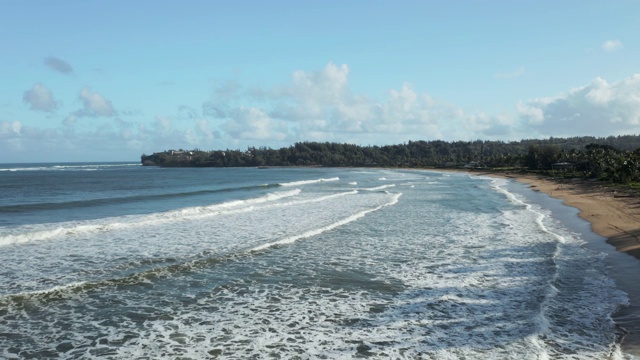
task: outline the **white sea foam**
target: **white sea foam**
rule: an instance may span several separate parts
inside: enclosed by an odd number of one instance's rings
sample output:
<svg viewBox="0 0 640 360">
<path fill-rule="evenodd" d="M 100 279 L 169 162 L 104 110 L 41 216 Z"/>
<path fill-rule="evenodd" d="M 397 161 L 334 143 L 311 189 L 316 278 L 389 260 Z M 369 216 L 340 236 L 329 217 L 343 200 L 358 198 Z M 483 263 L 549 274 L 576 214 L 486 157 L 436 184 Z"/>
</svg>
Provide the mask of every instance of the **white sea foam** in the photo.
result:
<svg viewBox="0 0 640 360">
<path fill-rule="evenodd" d="M 289 191 L 270 194 L 261 197 L 244 200 L 231 201 L 219 204 L 189 208 L 141 216 L 124 216 L 116 218 L 84 221 L 59 224 L 44 224 L 39 226 L 35 225 L 5 230 L 5 233 L 0 236 L 0 246 L 72 236 L 79 236 L 101 232 L 119 231 L 127 229 L 161 225 L 173 222 L 195 221 L 217 216 L 239 214 L 265 209 L 306 204 L 326 201 L 345 196 L 357 194 L 357 190 L 342 192 L 292 201 L 276 202 L 280 200 L 300 194 L 300 188 Z M 34 230 L 38 227 L 43 227 L 43 230 Z"/>
<path fill-rule="evenodd" d="M 23 293 L 12 294 L 12 296 L 21 296 L 28 297 L 42 295 L 50 294 L 60 292 L 58 293 L 63 293 L 69 290 L 83 286 L 89 283 L 85 281 L 77 281 L 79 282 L 74 282 L 67 284 L 55 286 L 45 289 L 36 290 L 21 292 Z M 7 296 L 0 296 L 0 301 Z"/>
<path fill-rule="evenodd" d="M 92 164 L 60 165 L 38 166 L 14 167 L 10 167 L 0 168 L 0 172 L 8 172 L 31 171 L 57 171 L 72 170 L 91 171 L 101 169 L 105 169 L 114 167 L 118 167 L 141 166 L 141 164 L 135 163 L 124 163 L 120 164 Z"/>
<path fill-rule="evenodd" d="M 210 216 L 215 216 L 227 212 L 243 212 L 255 210 L 254 205 L 272 202 L 289 197 L 297 196 L 301 192 L 300 188 L 294 190 L 278 192 L 244 200 L 235 200 L 212 205 L 186 208 L 147 215 L 125 216 L 112 218 L 55 224 L 32 225 L 8 229 L 0 233 L 0 246 L 45 240 L 65 236 L 84 235 L 90 233 L 111 231 L 143 226 L 155 225 L 173 221 L 183 221 L 190 218 L 195 219 Z"/>
<path fill-rule="evenodd" d="M 4 263 L 10 276 L 5 280 L 14 284 L 4 288 L 9 294 L 42 289 L 79 281 L 83 278 L 101 279 L 108 275 L 117 277 L 130 272 L 129 267 L 119 264 L 138 263 L 136 259 L 174 257 L 197 260 L 200 254 L 223 256 L 245 251 L 278 237 L 290 237 L 307 232 L 315 228 L 329 225 L 353 214 L 354 210 L 375 207 L 389 199 L 390 195 L 383 193 L 372 193 L 366 196 L 358 196 L 358 190 L 330 193 L 310 194 L 291 201 L 300 192 L 298 189 L 263 197 L 278 200 L 224 207 L 211 211 L 193 211 L 181 216 L 176 211 L 142 216 L 119 217 L 116 222 L 89 224 L 85 222 L 66 228 L 58 228 L 42 234 L 32 231 L 25 235 L 5 237 L 5 241 L 32 243 L 28 253 L 17 247 L 6 249 L 6 253 L 16 253 L 11 260 Z M 54 282 L 38 283 L 27 279 L 32 276 L 45 276 L 52 267 L 59 274 Z M 113 276 L 101 269 L 105 266 L 119 270 Z M 353 200 L 336 202 L 335 199 L 351 195 Z M 38 242 L 37 248 L 32 240 L 48 238 L 52 241 Z M 10 277 L 27 276 L 19 281 L 12 281 Z M 84 269 L 79 274 L 75 269 Z M 145 267 L 144 262 L 137 266 Z"/>
<path fill-rule="evenodd" d="M 311 237 L 336 228 L 357 220 L 367 215 L 368 213 L 382 209 L 384 207 L 396 204 L 402 193 L 394 194 L 394 195 L 391 201 L 387 203 L 371 209 L 364 210 L 333 223 L 323 227 L 311 230 L 273 242 L 257 246 L 250 250 L 254 252 L 259 251 L 278 245 L 290 244 L 300 239 Z"/>
<path fill-rule="evenodd" d="M 540 309 L 536 320 L 538 328 L 538 333 L 530 338 L 533 344 L 541 350 L 541 357 L 545 359 L 550 358 L 542 338 L 549 333 L 550 322 L 547 316 L 547 310 L 553 298 L 558 294 L 558 290 L 554 285 L 558 278 L 558 264 L 556 260 L 560 252 L 560 246 L 556 245 L 552 257 L 555 266 L 555 270 L 552 277 L 547 281 L 548 285 L 543 300 L 540 305 Z M 524 206 L 528 212 L 534 214 L 535 223 L 539 229 L 546 233 L 551 235 L 560 243 L 565 243 L 565 238 L 547 229 L 543 222 L 545 215 L 540 212 L 534 210 L 531 204 L 526 203 L 504 188 L 507 182 L 505 179 L 492 179 L 492 185 L 495 190 L 503 194 L 513 203 Z"/>
<path fill-rule="evenodd" d="M 519 358 L 524 354 L 534 357 L 543 354 L 525 339 L 509 333 L 512 325 L 506 322 L 513 306 L 514 313 L 519 307 L 526 287 L 511 289 L 505 281 L 531 275 L 524 267 L 510 277 L 508 269 L 479 268 L 471 271 L 472 261 L 455 252 L 462 246 L 495 236 L 489 229 L 493 217 L 487 215 L 476 219 L 480 224 L 469 221 L 475 217 L 464 217 L 450 225 L 463 232 L 433 244 L 433 249 L 447 249 L 448 255 L 434 258 L 419 251 L 424 245 L 419 236 L 410 235 L 418 229 L 411 229 L 400 242 L 382 237 L 368 238 L 366 231 L 375 231 L 375 224 L 362 222 L 355 230 L 365 232 L 362 236 L 329 243 L 305 242 L 302 251 L 324 250 L 327 254 L 319 263 L 330 260 L 333 271 L 348 273 L 360 268 L 377 275 L 382 286 L 384 279 L 399 278 L 404 285 L 397 289 L 400 293 L 392 298 L 378 295 L 375 290 L 348 289 L 350 283 L 330 289 L 331 279 L 316 286 L 300 287 L 293 285 L 252 285 L 242 282 L 200 300 L 194 308 L 185 309 L 171 319 L 146 322 L 140 338 L 132 339 L 118 349 L 122 356 L 152 356 L 169 348 L 185 350 L 192 357 L 206 356 L 212 342 L 226 357 L 241 353 L 247 356 L 257 356 L 275 351 L 284 356 L 300 353 L 335 358 L 356 357 L 362 349 L 369 349 L 379 358 L 456 358 L 463 356 L 476 359 Z M 309 263 L 303 252 L 290 257 L 283 254 L 276 263 L 264 267 L 260 271 L 278 271 L 288 273 L 287 263 L 301 263 L 293 269 L 305 268 L 315 272 L 317 264 Z M 482 253 L 497 267 L 518 259 L 490 255 L 493 251 L 506 249 L 510 242 L 519 240 L 506 237 Z M 177 333 L 181 335 L 188 347 L 174 341 Z M 491 332 L 495 326 L 505 326 L 504 332 Z M 216 311 L 205 310 L 216 303 Z M 191 323 L 195 312 L 199 322 Z M 477 238 L 469 239 L 465 234 L 474 234 Z M 384 254 L 377 253 L 377 248 L 384 249 Z M 509 345 L 495 347 L 494 343 Z M 399 263 L 391 261 L 398 256 Z"/>
<path fill-rule="evenodd" d="M 540 349 L 542 359 L 557 358 L 559 350 L 565 348 L 574 351 L 578 348 L 567 344 L 578 344 L 583 341 L 579 336 L 569 335 L 571 331 L 566 333 L 558 330 L 566 325 L 564 319 L 559 323 L 555 320 L 558 314 L 564 315 L 572 306 L 567 306 L 567 302 L 573 302 L 573 306 L 580 302 L 586 302 L 590 305 L 584 305 L 589 311 L 579 315 L 574 313 L 575 321 L 579 323 L 585 321 L 584 326 L 577 325 L 576 330 L 586 327 L 588 322 L 595 321 L 589 318 L 595 313 L 603 317 L 600 321 L 606 321 L 613 327 L 613 322 L 610 315 L 614 309 L 627 302 L 626 295 L 620 291 L 612 290 L 614 286 L 610 279 L 600 273 L 589 275 L 594 269 L 586 264 L 575 265 L 573 258 L 580 254 L 596 259 L 600 254 L 588 254 L 588 250 L 581 247 L 582 241 L 568 234 L 562 234 L 562 229 L 558 228 L 551 230 L 547 224 L 550 220 L 548 211 L 537 209 L 532 205 L 523 201 L 517 196 L 504 188 L 507 183 L 505 179 L 492 179 L 492 185 L 496 191 L 503 194 L 513 203 L 524 207 L 534 218 L 533 222 L 538 230 L 549 235 L 555 242 L 554 251 L 550 254 L 555 270 L 547 282 L 547 290 L 540 305 L 536 321 L 539 331 L 529 337 L 532 344 Z M 578 294 L 578 298 L 570 294 L 575 286 L 571 283 L 578 282 L 590 282 L 603 277 L 599 285 L 589 286 L 584 289 L 595 290 L 593 295 Z M 619 349 L 619 345 L 614 345 L 608 356 L 614 359 Z M 601 304 L 605 304 L 605 308 L 600 311 L 595 311 Z M 579 358 L 591 358 L 582 354 Z M 594 289 L 609 289 L 600 292 Z M 585 270 L 580 270 L 579 266 L 584 266 Z M 609 336 L 613 339 L 613 334 L 604 334 Z M 609 295 L 603 296 L 607 291 Z"/>
<path fill-rule="evenodd" d="M 393 184 L 387 184 L 389 185 L 385 185 L 369 188 L 362 188 L 359 190 L 370 191 L 378 191 L 383 190 L 389 188 L 395 187 L 397 185 Z"/>
<path fill-rule="evenodd" d="M 331 178 L 325 178 L 310 180 L 295 181 L 291 182 L 280 183 L 279 185 L 282 186 L 298 186 L 312 184 L 324 182 L 328 182 L 339 181 L 339 177 L 335 177 Z"/>
<path fill-rule="evenodd" d="M 27 171 L 31 171 L 46 170 L 51 168 L 45 167 L 26 167 L 24 168 L 0 168 L 0 171 L 4 172 L 8 172 Z"/>
<path fill-rule="evenodd" d="M 435 188 L 419 181 L 415 188 L 403 187 L 404 195 L 380 191 L 347 191 L 328 188 L 255 204 L 239 204 L 211 211 L 205 210 L 151 226 L 94 234 L 89 237 L 34 244 L 26 254 L 14 251 L 17 247 L 3 249 L 3 265 L 0 274 L 3 284 L 25 284 L 30 279 L 49 281 L 43 291 L 65 283 L 84 281 L 96 272 L 110 279 L 125 271 L 154 269 L 144 285 L 117 286 L 83 292 L 39 306 L 36 300 L 27 307 L 7 309 L 8 315 L 0 320 L 0 332 L 8 333 L 16 329 L 35 348 L 55 354 L 61 338 L 75 346 L 61 357 L 164 358 L 259 358 L 267 356 L 325 358 L 538 359 L 609 359 L 622 354 L 614 341 L 609 315 L 622 300 L 600 264 L 600 256 L 581 248 L 580 239 L 555 222 L 550 213 L 507 191 L 502 181 L 490 192 L 490 181 L 454 176 Z M 22 340 L 0 338 L 0 357 L 13 356 L 7 350 Z M 376 173 L 359 183 L 369 183 L 380 175 Z M 174 260 L 159 261 L 170 254 L 179 266 L 170 266 Z M 277 246 L 265 252 L 268 247 L 295 242 L 295 246 Z M 147 259 L 155 259 L 159 262 L 141 266 Z M 393 171 L 384 175 L 395 180 Z"/>
</svg>

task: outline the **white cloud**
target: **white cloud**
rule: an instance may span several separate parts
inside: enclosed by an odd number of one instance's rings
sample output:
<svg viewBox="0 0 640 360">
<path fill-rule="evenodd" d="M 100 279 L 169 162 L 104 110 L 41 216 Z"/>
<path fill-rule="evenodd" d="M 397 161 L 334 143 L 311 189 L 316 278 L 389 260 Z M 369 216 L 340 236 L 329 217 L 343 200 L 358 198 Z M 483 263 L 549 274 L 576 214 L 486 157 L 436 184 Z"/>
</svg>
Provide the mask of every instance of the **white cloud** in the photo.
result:
<svg viewBox="0 0 640 360">
<path fill-rule="evenodd" d="M 529 124 L 539 124 L 543 122 L 544 118 L 543 107 L 553 100 L 547 99 L 538 99 L 534 100 L 531 100 L 527 103 L 520 101 L 516 104 L 516 109 L 519 114 L 521 118 L 527 119 Z"/>
<path fill-rule="evenodd" d="M 28 126 L 19 121 L 0 121 L 0 158 L 0 162 L 19 162 L 29 159 L 21 157 L 23 156 L 36 153 L 44 159 L 52 153 L 52 150 L 56 151 L 61 148 L 64 141 L 59 131 L 53 128 L 43 128 Z"/>
<path fill-rule="evenodd" d="M 21 121 L 0 121 L 0 162 L 16 162 L 27 161 L 31 162 L 52 161 L 106 161 L 121 160 L 136 161 L 142 153 L 175 148 L 190 148 L 199 147 L 207 149 L 211 147 L 212 138 L 217 138 L 219 134 L 213 129 L 208 128 L 206 120 L 189 122 L 186 129 L 177 129 L 170 117 L 159 116 L 149 123 L 123 120 L 117 117 L 100 121 L 84 122 L 76 122 L 78 118 L 72 113 L 67 119 L 68 125 L 55 128 L 47 128 L 27 126 Z"/>
<path fill-rule="evenodd" d="M 339 112 L 344 114 L 353 110 L 353 104 L 359 100 L 350 94 L 348 87 L 348 77 L 349 69 L 346 64 L 338 66 L 330 62 L 320 71 L 307 72 L 300 70 L 293 72 L 290 84 L 272 89 L 266 90 L 255 90 L 248 95 L 255 99 L 267 99 L 274 104 L 267 112 L 273 116 L 287 121 L 300 122 L 326 120 Z"/>
<path fill-rule="evenodd" d="M 483 139 L 499 139 L 503 140 L 507 139 L 514 138 L 517 130 L 517 123 L 513 116 L 502 114 L 492 116 L 485 113 L 479 113 L 465 116 L 463 121 L 451 132 L 450 139 L 462 139 L 466 140 Z M 476 134 L 482 134 L 482 137 L 473 136 Z"/>
<path fill-rule="evenodd" d="M 354 143 L 364 145 L 396 144 L 411 140 L 503 140 L 555 136 L 599 135 L 603 136 L 637 132 L 640 127 L 640 74 L 613 83 L 598 77 L 586 85 L 556 96 L 526 100 L 514 105 L 514 113 L 497 115 L 480 112 L 466 112 L 456 105 L 437 99 L 407 83 L 390 90 L 380 99 L 373 99 L 363 94 L 354 94 L 349 87 L 349 66 L 330 63 L 318 71 L 295 71 L 288 82 L 272 88 L 248 90 L 231 81 L 212 93 L 213 97 L 199 108 L 181 105 L 169 116 L 147 117 L 143 115 L 132 116 L 130 121 L 122 121 L 110 101 L 86 87 L 78 93 L 84 107 L 68 115 L 60 127 L 51 129 L 26 126 L 24 121 L 0 121 L 0 157 L 9 156 L 5 161 L 16 161 L 16 154 L 40 154 L 43 158 L 30 161 L 44 161 L 46 156 L 59 156 L 52 161 L 106 159 L 137 159 L 140 153 L 182 148 L 220 149 L 253 146 L 285 147 L 296 141 L 325 141 Z M 41 110 L 47 108 L 47 92 L 43 86 L 36 84 L 25 100 Z M 64 158 L 78 149 L 89 149 L 74 158 Z M 95 121 L 81 122 L 83 115 L 96 117 Z"/>
<path fill-rule="evenodd" d="M 235 96 L 217 96 L 203 104 L 203 114 L 209 118 L 226 120 L 220 128 L 222 138 L 234 140 L 256 140 L 277 142 L 292 139 L 299 141 L 309 140 L 382 144 L 405 141 L 409 139 L 472 139 L 512 135 L 502 120 L 487 116 L 467 115 L 459 107 L 433 98 L 427 94 L 418 92 L 407 82 L 401 88 L 389 90 L 386 99 L 380 102 L 363 95 L 353 94 L 349 87 L 349 66 L 329 63 L 318 71 L 294 71 L 288 84 L 268 89 L 255 89 L 245 92 L 236 82 L 231 86 L 226 85 L 214 94 L 231 94 Z"/>
<path fill-rule="evenodd" d="M 51 91 L 41 83 L 35 83 L 31 89 L 26 91 L 23 95 L 23 101 L 29 104 L 32 110 L 36 110 L 48 112 L 53 112 L 57 108 L 58 104 L 53 95 Z"/>
<path fill-rule="evenodd" d="M 193 126 L 184 128 L 184 124 L 168 116 L 156 116 L 154 120 L 151 124 L 141 123 L 134 124 L 130 123 L 126 123 L 126 131 L 121 132 L 131 139 L 130 143 L 135 143 L 137 148 L 144 147 L 144 151 L 156 151 L 181 148 L 185 149 L 198 147 L 202 147 L 210 139 L 200 130 L 203 125 L 199 124 L 199 120 L 193 121 L 187 121 L 187 124 Z M 215 131 L 208 130 L 215 136 Z"/>
<path fill-rule="evenodd" d="M 310 102 L 316 105 L 324 104 L 325 105 L 333 105 L 340 102 L 347 94 L 347 80 L 349 72 L 349 67 L 345 64 L 338 66 L 332 63 L 328 63 L 321 71 L 313 72 L 307 72 L 299 70 L 294 72 L 292 78 L 293 84 L 288 88 L 288 92 L 295 98 L 303 102 Z"/>
<path fill-rule="evenodd" d="M 622 43 L 618 40 L 606 40 L 601 46 L 602 50 L 606 52 L 612 52 L 620 49 L 623 47 Z"/>
<path fill-rule="evenodd" d="M 22 126 L 21 122 L 17 121 L 10 122 L 8 121 L 0 121 L 0 138 L 5 139 L 11 138 L 20 135 Z"/>
<path fill-rule="evenodd" d="M 587 85 L 558 96 L 533 99 L 515 104 L 516 114 L 467 113 L 457 106 L 431 97 L 426 93 L 419 93 L 407 82 L 398 89 L 390 89 L 384 101 L 376 101 L 362 95 L 353 94 L 349 88 L 349 69 L 346 65 L 338 66 L 330 63 L 316 72 L 295 71 L 289 84 L 274 88 L 261 90 L 259 98 L 252 98 L 250 92 L 243 92 L 234 87 L 235 94 L 245 94 L 239 103 L 263 104 L 249 107 L 231 102 L 224 103 L 225 111 L 216 111 L 215 115 L 223 115 L 227 121 L 221 128 L 224 138 L 275 141 L 286 140 L 353 141 L 366 144 L 386 144 L 415 139 L 434 140 L 517 139 L 546 136 L 611 135 L 636 132 L 640 123 L 640 74 L 621 81 L 610 83 L 598 77 Z M 214 102 L 209 102 L 210 109 L 221 107 Z"/>
<path fill-rule="evenodd" d="M 544 136 L 574 136 L 585 134 L 605 136 L 627 133 L 637 133 L 640 122 L 640 74 L 636 74 L 618 82 L 609 83 L 604 79 L 596 78 L 587 85 L 572 90 L 564 94 L 551 98 L 533 99 L 518 105 L 519 114 L 524 123 L 530 126 Z"/>
<path fill-rule="evenodd" d="M 378 105 L 374 117 L 368 121 L 368 128 L 373 130 L 378 133 L 401 134 L 408 136 L 412 134 L 421 134 L 426 137 L 431 138 L 437 138 L 441 137 L 443 128 L 446 127 L 446 121 L 451 119 L 455 114 L 455 108 L 447 105 L 438 103 L 432 98 L 426 94 L 421 95 L 415 92 L 410 84 L 405 83 L 400 90 L 390 90 L 386 102 Z"/>
<path fill-rule="evenodd" d="M 0 121 L 0 144 L 0 162 L 16 161 L 16 158 L 11 156 L 14 153 L 20 153 L 25 151 L 25 148 L 22 142 L 21 135 L 22 124 L 17 121 Z M 2 158 L 8 155 L 10 157 Z"/>
<path fill-rule="evenodd" d="M 100 94 L 96 92 L 92 92 L 89 87 L 83 87 L 79 94 L 79 98 L 82 102 L 84 107 L 77 115 L 84 116 L 103 116 L 107 117 L 116 115 L 117 114 L 111 102 Z"/>
<path fill-rule="evenodd" d="M 222 125 L 222 129 L 236 139 L 249 140 L 268 140 L 281 141 L 285 139 L 287 135 L 287 128 L 284 122 L 272 119 L 265 113 L 261 110 L 253 107 L 248 108 L 240 107 L 234 113 L 231 120 Z"/>
<path fill-rule="evenodd" d="M 207 140 L 212 140 L 215 138 L 219 137 L 219 133 L 216 132 L 211 129 L 207 120 L 201 119 L 197 121 L 196 122 L 196 128 L 199 133 Z"/>
</svg>

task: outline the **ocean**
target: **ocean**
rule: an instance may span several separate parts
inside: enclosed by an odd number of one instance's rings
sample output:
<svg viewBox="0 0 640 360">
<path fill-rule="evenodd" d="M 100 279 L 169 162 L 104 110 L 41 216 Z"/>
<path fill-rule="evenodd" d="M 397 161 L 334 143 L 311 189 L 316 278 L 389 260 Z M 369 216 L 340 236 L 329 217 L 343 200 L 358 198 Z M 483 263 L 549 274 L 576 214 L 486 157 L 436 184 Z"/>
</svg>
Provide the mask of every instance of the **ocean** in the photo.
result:
<svg viewBox="0 0 640 360">
<path fill-rule="evenodd" d="M 616 341 L 624 333 L 613 320 L 630 302 L 630 293 L 615 280 L 617 260 L 602 238 L 593 240 L 573 211 L 562 216 L 562 206 L 510 180 L 421 170 L 325 168 L 160 168 L 128 163 L 72 164 L 0 164 L 0 359 L 86 358 L 125 359 L 349 359 L 633 359 Z"/>
</svg>

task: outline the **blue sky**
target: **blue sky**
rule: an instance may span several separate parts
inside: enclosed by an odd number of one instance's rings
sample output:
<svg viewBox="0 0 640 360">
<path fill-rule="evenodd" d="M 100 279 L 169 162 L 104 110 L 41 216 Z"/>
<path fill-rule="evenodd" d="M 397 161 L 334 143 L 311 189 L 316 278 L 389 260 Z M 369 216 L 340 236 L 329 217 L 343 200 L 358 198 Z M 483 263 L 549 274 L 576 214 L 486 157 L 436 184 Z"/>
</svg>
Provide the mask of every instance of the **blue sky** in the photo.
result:
<svg viewBox="0 0 640 360">
<path fill-rule="evenodd" d="M 373 145 L 402 143 L 411 140 L 504 140 L 591 135 L 640 134 L 640 2 L 636 1 L 261 1 L 6 1 L 0 12 L 0 162 L 91 161 L 137 161 L 141 154 L 171 149 L 244 149 L 249 146 L 278 148 L 299 141 L 326 141 Z"/>
</svg>

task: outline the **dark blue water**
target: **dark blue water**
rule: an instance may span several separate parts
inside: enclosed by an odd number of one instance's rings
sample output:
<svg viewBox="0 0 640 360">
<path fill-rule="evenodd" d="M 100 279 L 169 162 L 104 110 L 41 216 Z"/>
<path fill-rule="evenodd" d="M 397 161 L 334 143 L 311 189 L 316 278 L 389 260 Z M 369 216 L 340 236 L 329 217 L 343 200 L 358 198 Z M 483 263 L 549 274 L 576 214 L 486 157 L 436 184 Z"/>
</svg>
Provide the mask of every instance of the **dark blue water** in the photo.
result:
<svg viewBox="0 0 640 360">
<path fill-rule="evenodd" d="M 318 173 L 301 168 L 282 172 L 269 169 L 241 168 L 220 169 L 216 168 L 191 168 L 187 169 L 144 167 L 136 163 L 66 163 L 62 164 L 0 164 L 0 225 L 20 225 L 36 223 L 96 219 L 104 217 L 151 213 L 185 207 L 206 205 L 231 199 L 245 199 L 264 192 L 277 184 L 299 178 L 305 179 Z"/>
</svg>

